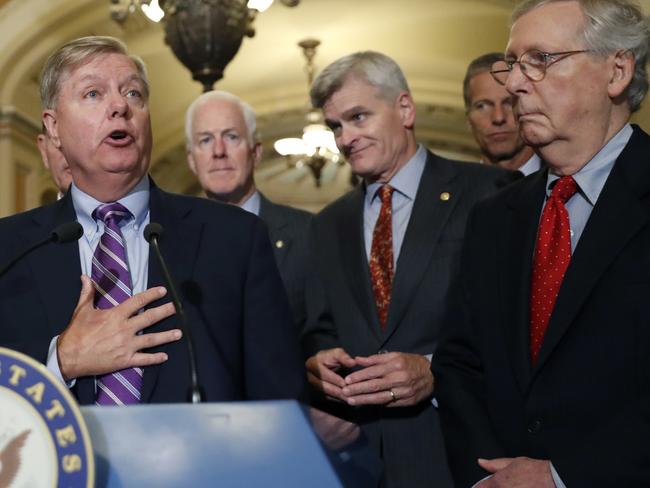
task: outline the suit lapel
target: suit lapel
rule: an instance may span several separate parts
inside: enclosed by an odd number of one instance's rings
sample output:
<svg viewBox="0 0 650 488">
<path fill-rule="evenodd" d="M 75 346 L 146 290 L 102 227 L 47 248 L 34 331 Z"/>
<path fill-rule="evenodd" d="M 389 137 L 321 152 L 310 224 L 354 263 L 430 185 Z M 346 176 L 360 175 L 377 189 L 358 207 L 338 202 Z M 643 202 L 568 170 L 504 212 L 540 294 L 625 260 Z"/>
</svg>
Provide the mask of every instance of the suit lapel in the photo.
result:
<svg viewBox="0 0 650 488">
<path fill-rule="evenodd" d="M 344 273 L 346 277 L 351 291 L 363 317 L 367 318 L 367 324 L 379 342 L 381 342 L 379 319 L 371 286 L 371 281 L 364 240 L 363 225 L 364 189 L 360 186 L 351 191 L 346 200 L 346 207 L 341 210 L 341 218 L 337 220 L 337 234 L 339 238 L 339 246 Z"/>
<path fill-rule="evenodd" d="M 52 337 L 60 334 L 69 323 L 78 300 L 81 288 L 80 277 L 82 273 L 79 246 L 78 242 L 74 241 L 64 244 L 50 243 L 26 257 L 35 279 L 38 294 L 41 298 Z M 22 231 L 21 235 L 24 245 L 30 244 L 47 236 L 55 226 L 77 219 L 69 191 L 61 200 L 37 213 L 34 218 L 34 225 Z M 91 376 L 77 379 L 75 387 L 76 397 L 82 405 L 94 402 L 94 380 Z"/>
<path fill-rule="evenodd" d="M 288 253 L 292 242 L 283 231 L 287 224 L 281 213 L 276 211 L 275 205 L 267 199 L 260 193 L 260 212 L 259 216 L 267 226 L 276 261 L 279 268 L 281 267 Z"/>
<path fill-rule="evenodd" d="M 75 241 L 63 244 L 49 243 L 26 257 L 34 275 L 53 336 L 60 334 L 71 319 L 72 313 L 76 306 L 81 288 L 81 269 L 78 243 Z M 40 212 L 34 218 L 35 225 L 21 232 L 24 245 L 29 245 L 44 238 L 58 225 L 75 220 L 75 215 L 71 197 L 68 193 L 63 199 Z"/>
<path fill-rule="evenodd" d="M 499 301 L 502 305 L 504 335 L 514 371 L 522 391 L 526 390 L 531 374 L 531 366 L 529 350 L 529 317 L 530 285 L 533 256 L 540 212 L 543 204 L 548 171 L 542 170 L 528 180 L 519 183 L 519 190 L 508 202 L 509 215 L 499 228 L 497 268 L 502 271 L 499 274 L 499 286 L 502 297 Z"/>
<path fill-rule="evenodd" d="M 647 164 L 647 156 L 650 152 L 650 138 L 637 129 L 613 168 L 593 210 L 573 255 L 562 284 L 540 353 L 536 367 L 536 371 L 542 367 L 547 359 L 579 312 L 597 282 L 611 263 L 621 252 L 624 247 L 650 220 L 650 214 L 647 203 L 643 205 L 641 198 L 649 192 L 650 170 Z"/>
<path fill-rule="evenodd" d="M 387 341 L 397 328 L 427 269 L 429 261 L 436 251 L 436 246 L 449 217 L 462 196 L 462 186 L 456 181 L 457 169 L 445 163 L 429 152 L 420 181 L 397 263 L 393 284 L 387 324 L 383 341 Z M 439 197 L 445 191 L 452 197 L 445 201 Z"/>
<path fill-rule="evenodd" d="M 167 263 L 171 276 L 183 303 L 183 286 L 190 281 L 203 227 L 202 223 L 190 221 L 191 206 L 187 204 L 186 200 L 179 198 L 169 202 L 171 196 L 163 192 L 151 180 L 150 207 L 150 222 L 157 222 L 163 227 L 164 232 L 159 241 L 161 252 Z M 143 404 L 150 400 L 153 391 L 161 368 L 166 366 L 166 362 L 162 364 L 145 368 L 141 395 Z M 165 286 L 163 275 L 154 251 L 150 249 L 148 264 L 148 288 L 159 286 Z M 151 326 L 144 332 L 153 333 L 180 327 L 177 318 L 175 315 Z M 163 300 L 155 302 L 146 308 L 154 307 L 170 301 L 169 293 Z M 151 352 L 167 351 L 167 344 L 151 349 Z"/>
</svg>

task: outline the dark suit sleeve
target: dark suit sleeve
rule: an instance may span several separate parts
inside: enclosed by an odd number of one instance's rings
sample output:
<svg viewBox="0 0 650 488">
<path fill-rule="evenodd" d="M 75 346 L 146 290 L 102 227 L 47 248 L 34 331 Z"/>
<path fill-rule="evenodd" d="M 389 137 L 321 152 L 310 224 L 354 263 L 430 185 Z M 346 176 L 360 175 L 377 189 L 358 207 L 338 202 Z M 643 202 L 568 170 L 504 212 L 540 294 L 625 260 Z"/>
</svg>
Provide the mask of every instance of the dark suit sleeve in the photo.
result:
<svg viewBox="0 0 650 488">
<path fill-rule="evenodd" d="M 502 457 L 506 455 L 499 443 L 491 425 L 487 408 L 484 376 L 479 351 L 480 331 L 476 330 L 470 305 L 468 283 L 472 278 L 472 256 L 481 257 L 481 251 L 472 235 L 472 223 L 475 219 L 476 212 L 472 211 L 469 218 L 463 250 L 460 274 L 456 276 L 450 290 L 449 307 L 446 314 L 439 347 L 432 360 L 432 369 L 435 380 L 435 389 L 434 393 L 439 405 L 439 412 L 451 471 L 457 486 L 470 486 L 489 474 L 477 465 L 477 457 L 487 458 Z"/>
<path fill-rule="evenodd" d="M 42 363 L 46 363 L 49 344 L 54 335 L 47 329 L 47 318 L 43 307 L 36 292 L 36 285 L 26 259 L 22 259 L 10 269 L 4 276 L 0 277 L 0 346 L 21 352 L 28 355 Z M 0 266 L 3 266 L 22 251 L 21 247 L 16 238 L 16 229 L 8 226 L 5 219 L 0 227 Z"/>
<path fill-rule="evenodd" d="M 244 353 L 246 384 L 246 398 L 253 399 L 298 398 L 303 394 L 305 383 L 305 373 L 300 354 L 298 338 L 295 332 L 287 299 L 276 265 L 266 230 L 259 220 L 255 227 L 252 246 L 245 283 L 244 326 Z"/>
<path fill-rule="evenodd" d="M 320 275 L 319 265 L 323 264 L 318 259 L 318 229 L 316 221 L 312 220 L 309 236 L 309 250 L 308 271 L 305 283 L 305 295 L 306 323 L 303 329 L 301 339 L 304 356 L 308 358 L 322 350 L 339 347 L 339 341 L 334 322 L 328 303 L 328 297 Z"/>
</svg>

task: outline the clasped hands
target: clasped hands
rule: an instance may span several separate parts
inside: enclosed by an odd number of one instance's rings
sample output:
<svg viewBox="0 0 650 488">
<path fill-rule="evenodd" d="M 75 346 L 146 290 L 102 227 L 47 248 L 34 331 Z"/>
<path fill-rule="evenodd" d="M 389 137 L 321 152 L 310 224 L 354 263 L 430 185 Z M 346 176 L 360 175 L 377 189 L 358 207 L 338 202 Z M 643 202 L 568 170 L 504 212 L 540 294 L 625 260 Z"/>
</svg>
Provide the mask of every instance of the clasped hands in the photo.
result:
<svg viewBox="0 0 650 488">
<path fill-rule="evenodd" d="M 69 325 L 60 335 L 57 342 L 57 356 L 60 370 L 65 381 L 85 376 L 99 375 L 131 367 L 143 367 L 161 363 L 169 359 L 165 353 L 143 353 L 142 350 L 179 340 L 182 335 L 178 328 L 161 332 L 137 335 L 140 331 L 174 314 L 175 310 L 172 303 L 166 303 L 139 313 L 145 306 L 162 298 L 166 293 L 165 287 L 154 287 L 133 296 L 124 302 L 113 308 L 104 310 L 96 309 L 93 303 L 95 290 L 89 276 L 81 276 L 82 288 L 78 302 Z"/>
<path fill-rule="evenodd" d="M 352 406 L 371 405 L 384 405 L 388 407 L 401 407 L 415 405 L 432 395 L 434 381 L 428 358 L 417 354 L 392 352 L 362 357 L 351 357 L 342 347 L 320 351 L 306 361 L 308 379 L 311 385 L 329 397 L 346 403 Z M 346 372 L 353 368 L 360 368 L 348 374 Z"/>
</svg>

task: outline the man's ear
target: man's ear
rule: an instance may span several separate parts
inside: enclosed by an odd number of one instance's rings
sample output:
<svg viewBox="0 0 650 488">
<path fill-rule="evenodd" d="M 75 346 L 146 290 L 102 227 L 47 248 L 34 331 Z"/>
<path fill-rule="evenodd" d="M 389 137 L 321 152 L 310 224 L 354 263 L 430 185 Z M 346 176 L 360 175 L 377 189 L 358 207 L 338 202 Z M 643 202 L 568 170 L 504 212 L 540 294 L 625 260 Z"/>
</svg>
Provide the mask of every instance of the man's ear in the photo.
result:
<svg viewBox="0 0 650 488">
<path fill-rule="evenodd" d="M 37 137 L 37 145 L 41 155 L 43 164 L 48 171 L 50 168 L 49 162 L 47 154 L 46 147 L 47 142 L 46 137 L 48 137 L 43 134 L 39 134 Z"/>
<path fill-rule="evenodd" d="M 411 93 L 404 91 L 398 95 L 397 99 L 397 103 L 401 118 L 402 118 L 402 123 L 405 128 L 411 129 L 414 127 L 415 119 L 415 105 L 412 98 Z"/>
<path fill-rule="evenodd" d="M 56 148 L 61 149 L 62 144 L 59 136 L 57 120 L 55 111 L 51 109 L 47 109 L 42 112 L 42 121 L 46 128 L 48 136 Z"/>
<path fill-rule="evenodd" d="M 261 143 L 257 142 L 254 146 L 253 151 L 254 163 L 254 167 L 256 168 L 260 162 L 262 158 L 263 148 Z"/>
<path fill-rule="evenodd" d="M 192 154 L 191 149 L 187 149 L 186 151 L 187 157 L 187 162 L 189 167 L 193 174 L 197 175 L 196 164 Z"/>
<path fill-rule="evenodd" d="M 623 94 L 629 86 L 633 77 L 636 63 L 632 51 L 628 50 L 618 50 L 613 56 L 611 63 L 611 75 L 608 87 L 608 93 L 611 99 L 616 98 Z"/>
</svg>

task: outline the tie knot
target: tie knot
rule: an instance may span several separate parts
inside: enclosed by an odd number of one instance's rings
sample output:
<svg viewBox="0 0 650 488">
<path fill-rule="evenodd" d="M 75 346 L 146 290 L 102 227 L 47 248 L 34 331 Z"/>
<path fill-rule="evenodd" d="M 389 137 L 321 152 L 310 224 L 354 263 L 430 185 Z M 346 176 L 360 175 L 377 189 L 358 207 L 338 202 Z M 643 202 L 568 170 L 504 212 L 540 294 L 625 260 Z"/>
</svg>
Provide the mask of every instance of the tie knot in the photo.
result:
<svg viewBox="0 0 650 488">
<path fill-rule="evenodd" d="M 553 188 L 551 195 L 551 197 L 555 197 L 559 199 L 564 203 L 565 203 L 576 193 L 578 188 L 576 183 L 572 176 L 564 176 L 559 179 Z"/>
<path fill-rule="evenodd" d="M 124 219 L 131 217 L 131 212 L 121 204 L 116 202 L 99 205 L 93 212 L 93 217 L 95 220 L 100 219 L 106 224 L 109 220 L 115 223 L 118 223 Z"/>
<path fill-rule="evenodd" d="M 391 199 L 394 188 L 389 185 L 383 185 L 383 186 L 379 188 L 378 192 L 377 192 L 383 205 L 387 205 L 387 204 L 391 203 Z"/>
</svg>

